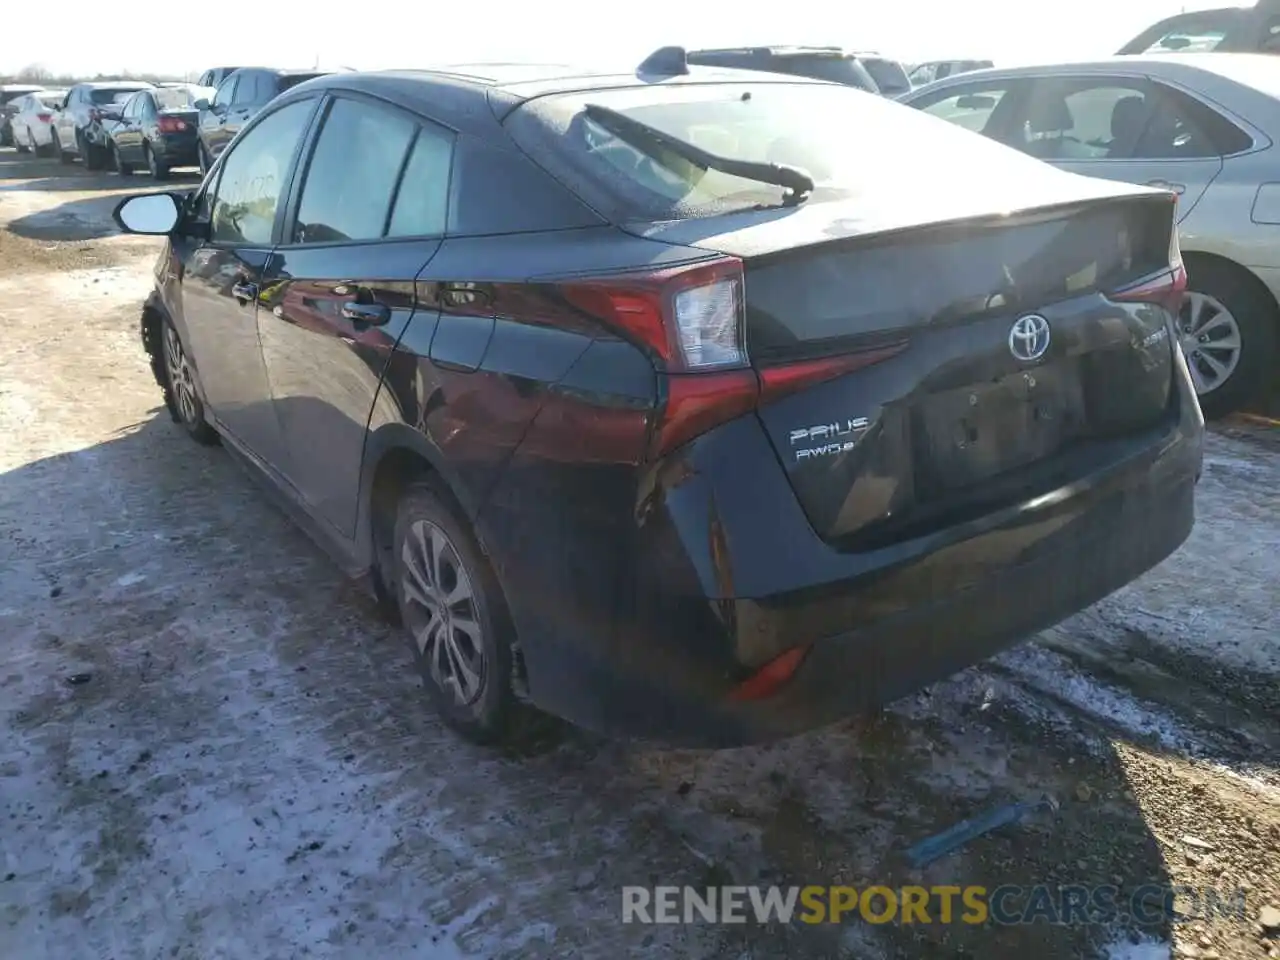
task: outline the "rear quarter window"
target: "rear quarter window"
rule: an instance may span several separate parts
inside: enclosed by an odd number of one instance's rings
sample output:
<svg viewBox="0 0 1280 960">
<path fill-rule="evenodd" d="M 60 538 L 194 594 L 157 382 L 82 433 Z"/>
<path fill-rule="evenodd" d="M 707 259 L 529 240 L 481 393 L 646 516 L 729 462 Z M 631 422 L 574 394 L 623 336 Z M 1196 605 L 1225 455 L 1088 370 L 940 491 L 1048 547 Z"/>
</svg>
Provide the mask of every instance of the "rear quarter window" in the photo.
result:
<svg viewBox="0 0 1280 960">
<path fill-rule="evenodd" d="M 493 235 L 597 226 L 603 222 L 583 202 L 521 153 L 471 137 L 461 136 L 455 141 L 448 233 L 457 236 Z"/>
</svg>

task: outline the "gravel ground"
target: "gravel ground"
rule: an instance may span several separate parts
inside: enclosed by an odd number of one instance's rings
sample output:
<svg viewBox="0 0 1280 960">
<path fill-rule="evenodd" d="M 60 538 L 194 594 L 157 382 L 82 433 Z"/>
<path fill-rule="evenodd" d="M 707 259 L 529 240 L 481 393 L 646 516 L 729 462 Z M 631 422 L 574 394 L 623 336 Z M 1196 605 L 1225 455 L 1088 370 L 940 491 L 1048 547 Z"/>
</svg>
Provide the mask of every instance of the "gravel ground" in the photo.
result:
<svg viewBox="0 0 1280 960">
<path fill-rule="evenodd" d="M 562 730 L 517 754 L 488 752 L 457 741 L 429 713 L 399 637 L 221 453 L 189 443 L 163 413 L 135 334 L 139 302 L 149 288 L 154 241 L 111 236 L 109 191 L 130 183 L 0 153 L 0 543 L 0 958 L 524 957 L 831 957 L 1280 958 L 1280 943 L 1260 923 L 1280 901 L 1280 614 L 1280 433 L 1259 421 L 1230 423 L 1211 436 L 1195 532 L 1185 548 L 1139 582 L 1013 652 L 909 699 L 864 726 L 845 725 L 766 747 L 715 753 L 665 750 Z M 1133 927 L 880 925 L 643 926 L 619 923 L 622 885 L 728 883 L 809 884 L 1182 884 L 1246 890 L 1246 918 Z M 988 835 L 919 872 L 906 866 L 905 847 L 993 804 L 1051 794 L 1060 806 Z"/>
</svg>

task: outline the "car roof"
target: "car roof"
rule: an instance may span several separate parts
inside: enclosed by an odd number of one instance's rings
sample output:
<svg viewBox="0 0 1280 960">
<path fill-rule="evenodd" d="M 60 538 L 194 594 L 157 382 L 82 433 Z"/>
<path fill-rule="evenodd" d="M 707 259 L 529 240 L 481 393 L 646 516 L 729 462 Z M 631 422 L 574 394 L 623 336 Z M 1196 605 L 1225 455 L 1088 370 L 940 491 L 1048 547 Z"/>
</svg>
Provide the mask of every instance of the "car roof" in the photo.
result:
<svg viewBox="0 0 1280 960">
<path fill-rule="evenodd" d="M 830 86 L 822 80 L 719 67 L 690 67 L 686 74 L 670 75 L 633 72 L 607 72 L 559 64 L 486 63 L 450 65 L 432 69 L 408 69 L 367 72 L 355 71 L 324 74 L 282 93 L 281 100 L 302 98 L 320 90 L 346 90 L 374 96 L 417 112 L 422 112 L 458 131 L 484 135 L 492 131 L 501 118 L 524 102 L 542 96 L 599 90 L 722 83 L 737 83 Z"/>
<path fill-rule="evenodd" d="M 153 88 L 155 85 L 148 81 L 140 80 L 118 79 L 120 80 L 114 80 L 87 81 L 77 85 L 93 89 L 119 87 L 126 87 L 138 89 L 144 89 Z"/>
</svg>

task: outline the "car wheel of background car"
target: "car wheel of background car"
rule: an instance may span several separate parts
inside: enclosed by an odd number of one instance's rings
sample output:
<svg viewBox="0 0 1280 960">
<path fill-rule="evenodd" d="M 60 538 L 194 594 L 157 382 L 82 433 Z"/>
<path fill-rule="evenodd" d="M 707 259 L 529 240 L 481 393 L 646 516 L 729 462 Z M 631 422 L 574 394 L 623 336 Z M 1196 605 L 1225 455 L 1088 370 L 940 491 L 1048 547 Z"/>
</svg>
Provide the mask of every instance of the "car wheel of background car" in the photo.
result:
<svg viewBox="0 0 1280 960">
<path fill-rule="evenodd" d="M 202 400 L 199 395 L 189 361 L 175 327 L 167 319 L 162 321 L 161 332 L 167 400 L 178 421 L 192 438 L 203 445 L 214 445 L 218 443 L 218 434 L 207 422 Z"/>
<path fill-rule="evenodd" d="M 1188 288 L 1178 320 L 1181 344 L 1205 416 L 1213 420 L 1238 410 L 1262 393 L 1277 362 L 1277 343 L 1280 338 L 1280 316 L 1273 301 L 1257 279 L 1239 267 L 1221 262 L 1188 258 Z"/>
<path fill-rule="evenodd" d="M 417 482 L 408 487 L 398 506 L 394 538 L 394 584 L 401 617 L 426 690 L 444 721 L 465 737 L 479 743 L 495 743 L 510 736 L 516 704 L 512 685 L 513 659 L 511 639 L 514 631 L 497 580 L 468 526 L 432 482 Z"/>
<path fill-rule="evenodd" d="M 0 146 L 9 146 L 14 144 L 15 135 L 11 128 L 6 126 L 7 127 L 0 127 Z"/>
<path fill-rule="evenodd" d="M 133 169 L 132 165 L 125 163 L 120 156 L 118 148 L 113 142 L 110 149 L 114 170 L 121 175 L 129 175 L 133 173 Z"/>
<path fill-rule="evenodd" d="M 201 175 L 203 176 L 207 174 L 211 165 L 211 159 L 207 149 L 201 141 L 198 145 L 198 162 Z"/>
<path fill-rule="evenodd" d="M 51 137 L 51 149 L 53 153 L 59 160 L 62 164 L 71 164 L 74 160 L 74 155 L 67 152 L 62 148 L 58 135 L 55 131 Z"/>
<path fill-rule="evenodd" d="M 18 153 L 28 153 L 31 148 L 31 135 L 28 130 L 26 139 L 19 137 L 16 129 L 12 131 L 11 138 L 12 142 Z"/>
<path fill-rule="evenodd" d="M 145 143 L 143 149 L 146 163 L 153 179 L 159 181 L 168 179 L 169 175 L 169 168 L 158 162 L 150 145 Z"/>
</svg>

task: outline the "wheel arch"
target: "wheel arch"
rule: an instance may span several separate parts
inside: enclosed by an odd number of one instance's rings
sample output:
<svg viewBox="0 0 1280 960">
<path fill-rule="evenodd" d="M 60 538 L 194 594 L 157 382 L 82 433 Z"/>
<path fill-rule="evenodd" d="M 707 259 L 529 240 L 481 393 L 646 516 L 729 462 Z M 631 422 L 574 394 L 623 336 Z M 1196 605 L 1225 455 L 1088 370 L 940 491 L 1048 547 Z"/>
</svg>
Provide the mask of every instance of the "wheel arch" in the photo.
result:
<svg viewBox="0 0 1280 960">
<path fill-rule="evenodd" d="M 405 489 L 414 482 L 433 479 L 438 490 L 470 525 L 478 543 L 480 538 L 474 523 L 479 507 L 442 453 L 428 437 L 409 425 L 397 422 L 384 425 L 366 437 L 361 483 L 361 520 L 357 532 L 358 545 L 367 558 L 375 592 L 387 613 L 395 613 L 394 597 L 383 571 L 390 568 L 397 506 Z"/>
</svg>

